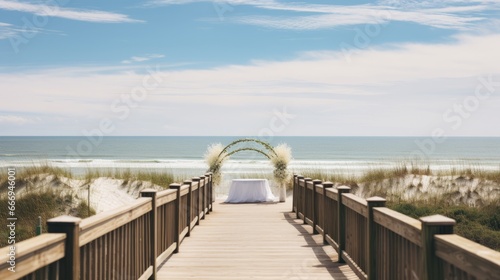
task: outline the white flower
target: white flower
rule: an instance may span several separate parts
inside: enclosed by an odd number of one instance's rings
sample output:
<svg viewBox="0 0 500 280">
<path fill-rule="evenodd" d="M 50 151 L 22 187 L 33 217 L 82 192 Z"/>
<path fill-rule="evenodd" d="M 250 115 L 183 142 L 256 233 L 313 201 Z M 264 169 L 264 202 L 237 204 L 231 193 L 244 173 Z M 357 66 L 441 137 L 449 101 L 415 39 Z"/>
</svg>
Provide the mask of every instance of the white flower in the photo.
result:
<svg viewBox="0 0 500 280">
<path fill-rule="evenodd" d="M 212 178 L 215 185 L 219 184 L 221 180 L 221 169 L 223 162 L 227 160 L 227 152 L 222 153 L 225 147 L 220 143 L 216 143 L 209 146 L 204 156 L 206 162 L 209 167 L 208 171 L 213 173 Z"/>
<path fill-rule="evenodd" d="M 292 158 L 291 152 L 291 148 L 286 144 L 280 144 L 273 149 L 275 153 L 271 155 L 271 162 L 275 168 L 274 173 L 275 178 L 280 184 L 286 181 L 290 173 L 287 170 L 287 166 Z"/>
</svg>

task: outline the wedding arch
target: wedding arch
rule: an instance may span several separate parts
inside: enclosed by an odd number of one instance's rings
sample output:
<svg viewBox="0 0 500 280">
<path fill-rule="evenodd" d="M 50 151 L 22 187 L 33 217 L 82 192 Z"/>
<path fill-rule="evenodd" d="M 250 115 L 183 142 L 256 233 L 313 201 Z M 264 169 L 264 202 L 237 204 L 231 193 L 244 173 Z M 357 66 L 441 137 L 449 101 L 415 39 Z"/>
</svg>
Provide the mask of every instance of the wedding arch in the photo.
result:
<svg viewBox="0 0 500 280">
<path fill-rule="evenodd" d="M 224 147 L 221 143 L 213 144 L 209 146 L 205 155 L 205 159 L 209 167 L 208 171 L 213 173 L 213 181 L 215 185 L 220 184 L 222 167 L 225 161 L 233 154 L 244 151 L 253 151 L 261 154 L 270 160 L 274 167 L 274 171 L 273 172 L 274 178 L 282 189 L 280 192 L 284 190 L 286 181 L 289 177 L 289 173 L 287 167 L 291 159 L 291 149 L 286 143 L 280 144 L 275 147 L 264 141 L 258 139 L 248 138 L 243 138 L 234 141 Z M 243 146 L 238 148 L 238 144 L 249 143 L 257 143 L 260 148 Z"/>
</svg>

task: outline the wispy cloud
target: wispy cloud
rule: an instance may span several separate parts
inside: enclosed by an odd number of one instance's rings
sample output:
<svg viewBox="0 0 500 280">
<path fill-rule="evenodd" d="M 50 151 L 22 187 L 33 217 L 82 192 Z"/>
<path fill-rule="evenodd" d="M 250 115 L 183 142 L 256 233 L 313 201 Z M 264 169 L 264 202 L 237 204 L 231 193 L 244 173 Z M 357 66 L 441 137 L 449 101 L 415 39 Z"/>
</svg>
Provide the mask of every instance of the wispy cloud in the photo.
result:
<svg viewBox="0 0 500 280">
<path fill-rule="evenodd" d="M 149 54 L 151 55 L 137 56 L 133 56 L 129 59 L 125 60 L 122 61 L 123 64 L 128 64 L 136 62 L 142 62 L 165 57 L 164 55 L 158 54 Z"/>
<path fill-rule="evenodd" d="M 259 61 L 246 65 L 231 65 L 209 69 L 167 70 L 163 68 L 161 75 L 165 76 L 165 84 L 151 95 L 152 106 L 162 106 L 174 99 L 181 100 L 190 100 L 207 104 L 226 102 L 228 106 L 233 102 L 232 98 L 248 98 L 256 104 L 263 102 L 268 98 L 302 98 L 314 96 L 326 100 L 334 97 L 345 96 L 401 95 L 401 89 L 393 86 L 411 82 L 432 81 L 441 90 L 455 86 L 449 79 L 459 81 L 465 78 L 491 73 L 499 73 L 500 54 L 495 46 L 500 45 L 500 34 L 483 36 L 460 36 L 455 43 L 439 44 L 403 44 L 387 50 L 362 50 L 352 54 L 352 61 L 347 63 L 341 52 L 329 51 L 312 52 L 288 61 Z M 122 93 L 134 86 L 134 82 L 141 83 L 143 75 L 135 70 L 124 71 L 122 66 L 118 71 L 93 75 L 82 75 L 82 73 L 92 73 L 92 69 L 81 70 L 64 68 L 25 73 L 0 73 L 0 82 L 5 88 L 4 92 L 18 96 L 13 105 L 16 110 L 52 110 L 56 107 L 72 115 L 80 111 L 84 115 L 96 110 L 95 103 L 109 98 L 115 94 Z M 413 86 L 407 90 L 417 94 L 428 91 Z M 47 95 L 63 104 L 45 104 Z M 71 98 L 68 98 L 68 88 L 71 88 Z M 0 105 L 0 110 L 7 110 L 7 107 Z M 85 100 L 89 101 L 87 109 Z"/>
<path fill-rule="evenodd" d="M 39 122 L 41 120 L 39 117 L 33 118 L 23 117 L 15 115 L 0 115 L 0 123 L 7 124 L 21 125 Z"/>
<path fill-rule="evenodd" d="M 0 40 L 9 38 L 15 36 L 19 31 L 15 28 L 11 24 L 5 23 L 0 22 Z"/>
<path fill-rule="evenodd" d="M 21 34 L 26 32 L 26 29 L 18 26 L 13 25 L 8 23 L 4 23 L 0 22 L 0 40 L 12 38 L 18 36 Z M 49 34 L 65 34 L 59 31 L 46 29 L 38 27 L 32 26 L 29 31 L 31 37 L 35 34 L 42 33 Z"/>
<path fill-rule="evenodd" d="M 252 6 L 260 9 L 285 11 L 291 13 L 278 17 L 259 15 L 250 15 L 242 17 L 232 16 L 229 20 L 239 23 L 260 26 L 277 29 L 306 30 L 332 28 L 337 26 L 363 24 L 373 24 L 382 22 L 393 21 L 411 22 L 419 24 L 438 28 L 462 30 L 469 28 L 473 23 L 487 20 L 481 12 L 493 9 L 500 10 L 498 2 L 492 1 L 463 1 L 449 0 L 434 2 L 427 1 L 419 2 L 410 0 L 406 1 L 382 1 L 376 4 L 342 5 L 313 4 L 302 2 L 282 2 L 274 0 L 224 0 L 220 1 L 196 0 L 179 1 L 175 0 L 158 0 L 151 3 L 158 5 L 178 5 L 199 2 L 212 2 L 216 4 L 222 4 L 234 7 L 244 5 Z"/>
<path fill-rule="evenodd" d="M 68 19 L 72 20 L 89 22 L 110 23 L 142 22 L 143 21 L 130 18 L 126 15 L 117 13 L 95 10 L 78 9 L 68 8 L 52 5 L 40 4 L 24 3 L 16 1 L 0 0 L 0 9 L 14 11 L 29 13 L 41 16 L 55 17 Z"/>
</svg>

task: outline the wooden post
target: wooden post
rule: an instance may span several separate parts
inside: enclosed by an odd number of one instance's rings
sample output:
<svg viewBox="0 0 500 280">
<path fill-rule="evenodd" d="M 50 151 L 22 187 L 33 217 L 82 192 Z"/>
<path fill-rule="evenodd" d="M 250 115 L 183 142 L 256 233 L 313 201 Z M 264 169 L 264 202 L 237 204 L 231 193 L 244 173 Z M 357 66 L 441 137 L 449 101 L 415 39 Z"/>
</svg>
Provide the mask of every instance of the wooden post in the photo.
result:
<svg viewBox="0 0 500 280">
<path fill-rule="evenodd" d="M 442 262 L 435 254 L 435 244 L 434 235 L 439 234 L 453 234 L 453 226 L 457 223 L 453 219 L 440 215 L 429 216 L 420 218 L 422 224 L 421 228 L 422 236 L 422 269 L 423 273 L 422 278 L 424 280 L 433 280 L 444 279 L 443 267 Z"/>
<path fill-rule="evenodd" d="M 208 178 L 208 196 L 209 212 L 212 212 L 213 210 L 213 192 L 212 177 L 212 173 L 210 172 L 205 174 Z"/>
<path fill-rule="evenodd" d="M 313 234 L 317 234 L 319 233 L 316 228 L 316 226 L 318 223 L 318 217 L 316 201 L 317 192 L 316 191 L 316 187 L 322 183 L 322 181 L 318 179 L 314 179 L 316 180 L 313 180 L 313 187 L 312 192 L 313 190 L 312 201 L 312 216 L 313 226 L 312 224 L 313 230 Z"/>
<path fill-rule="evenodd" d="M 205 219 L 206 213 L 205 214 L 206 202 L 206 188 L 207 190 L 206 184 L 207 180 L 206 180 L 205 176 L 200 176 L 200 183 L 203 182 L 203 186 L 202 201 L 201 199 L 202 205 L 201 204 L 202 211 L 202 215 L 201 219 Z"/>
<path fill-rule="evenodd" d="M 174 252 L 174 253 L 178 253 L 179 251 L 181 241 L 180 236 L 180 222 L 181 224 L 180 217 L 180 202 L 181 198 L 180 195 L 180 191 L 181 185 L 176 183 L 174 183 L 169 185 L 169 188 L 177 190 L 176 197 L 175 206 L 176 210 L 175 219 L 176 220 L 174 224 L 175 228 L 176 236 L 175 235 L 174 240 L 176 243 L 176 248 Z"/>
<path fill-rule="evenodd" d="M 298 174 L 293 174 L 293 183 L 292 188 L 293 186 L 292 199 L 292 212 L 296 212 L 297 197 L 296 193 L 297 187 L 296 182 Z"/>
<path fill-rule="evenodd" d="M 201 195 L 200 190 L 200 178 L 198 177 L 193 177 L 192 180 L 193 183 L 191 184 L 198 183 L 197 194 L 198 194 L 197 197 L 196 201 L 194 201 L 195 205 L 195 208 L 197 220 L 195 224 L 195 225 L 199 225 L 200 221 L 200 208 L 199 210 L 200 203 L 200 199 Z"/>
<path fill-rule="evenodd" d="M 210 203 L 208 200 L 208 199 L 210 196 L 210 184 L 209 186 L 210 180 L 210 176 L 205 174 L 206 175 L 201 177 L 205 180 L 205 186 L 203 189 L 205 190 L 205 194 L 203 197 L 203 210 L 204 212 L 206 208 L 205 216 L 206 215 L 210 214 Z"/>
<path fill-rule="evenodd" d="M 302 212 L 304 215 L 304 206 L 305 200 L 304 193 L 300 186 L 300 180 L 304 179 L 304 176 L 300 175 L 298 175 L 297 178 L 297 193 L 298 199 L 297 197 L 297 202 L 296 219 L 300 219 L 299 214 L 299 212 Z"/>
<path fill-rule="evenodd" d="M 61 216 L 47 220 L 48 230 L 49 233 L 66 233 L 65 246 L 65 254 L 59 266 L 59 279 L 77 280 L 80 279 L 80 255 L 79 236 L 80 230 L 79 225 L 82 219 L 69 216 Z"/>
<path fill-rule="evenodd" d="M 342 194 L 345 193 L 349 193 L 349 192 L 351 188 L 346 186 L 341 186 L 337 188 L 338 192 L 338 196 L 337 200 L 338 204 L 338 209 L 337 213 L 338 215 L 337 219 L 338 223 L 338 257 L 339 263 L 344 263 L 345 261 L 342 257 L 342 252 L 344 251 L 345 247 L 345 207 L 342 202 Z"/>
<path fill-rule="evenodd" d="M 187 219 L 188 231 L 186 235 L 187 236 L 189 237 L 191 232 L 191 226 L 192 216 L 191 212 L 192 206 L 192 181 L 190 180 L 186 180 L 182 183 L 189 186 L 189 190 L 187 200 Z"/>
<path fill-rule="evenodd" d="M 303 209 L 303 224 L 307 224 L 306 219 L 306 209 L 308 201 L 307 200 L 307 183 L 313 180 L 310 178 L 305 178 L 304 181 L 304 190 Z"/>
<path fill-rule="evenodd" d="M 323 185 L 323 202 L 324 200 L 323 206 L 325 210 L 323 217 L 323 226 L 324 224 L 323 231 L 323 244 L 328 244 L 327 240 L 326 242 L 327 228 L 328 228 L 327 223 L 328 223 L 327 218 L 326 205 L 327 207 L 327 200 L 328 198 L 326 194 L 326 190 L 333 187 L 333 183 L 331 182 L 325 182 L 321 185 Z"/>
<path fill-rule="evenodd" d="M 386 199 L 379 197 L 373 197 L 366 199 L 368 209 L 367 226 L 366 239 L 367 249 L 366 253 L 367 269 L 367 275 L 369 280 L 376 279 L 376 241 L 377 235 L 376 237 L 375 223 L 373 217 L 373 207 L 385 207 Z"/>
<path fill-rule="evenodd" d="M 151 197 L 152 208 L 150 218 L 150 261 L 153 267 L 153 273 L 149 279 L 157 279 L 157 264 L 156 259 L 158 255 L 157 252 L 157 191 L 153 189 L 143 189 L 140 194 L 141 197 Z"/>
</svg>

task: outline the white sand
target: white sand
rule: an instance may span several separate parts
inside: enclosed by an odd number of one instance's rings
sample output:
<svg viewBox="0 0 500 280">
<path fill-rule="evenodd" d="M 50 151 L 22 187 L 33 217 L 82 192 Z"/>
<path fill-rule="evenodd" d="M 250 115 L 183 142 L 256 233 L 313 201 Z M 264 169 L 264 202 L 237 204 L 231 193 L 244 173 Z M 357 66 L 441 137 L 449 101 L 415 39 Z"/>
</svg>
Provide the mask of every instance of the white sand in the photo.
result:
<svg viewBox="0 0 500 280">
<path fill-rule="evenodd" d="M 62 177 L 58 178 L 53 175 L 45 174 L 41 174 L 33 177 L 25 184 L 16 189 L 17 195 L 22 195 L 28 191 L 52 189 L 64 195 L 73 195 L 73 207 L 76 207 L 82 201 L 88 202 L 89 198 L 89 185 L 90 187 L 90 206 L 98 213 L 122 206 L 133 202 L 140 195 L 140 191 L 146 188 L 161 189 L 161 187 L 152 184 L 148 182 L 136 181 L 125 181 L 121 179 L 108 178 L 103 177 L 92 180 L 89 184 L 86 180 L 71 179 Z"/>
</svg>

